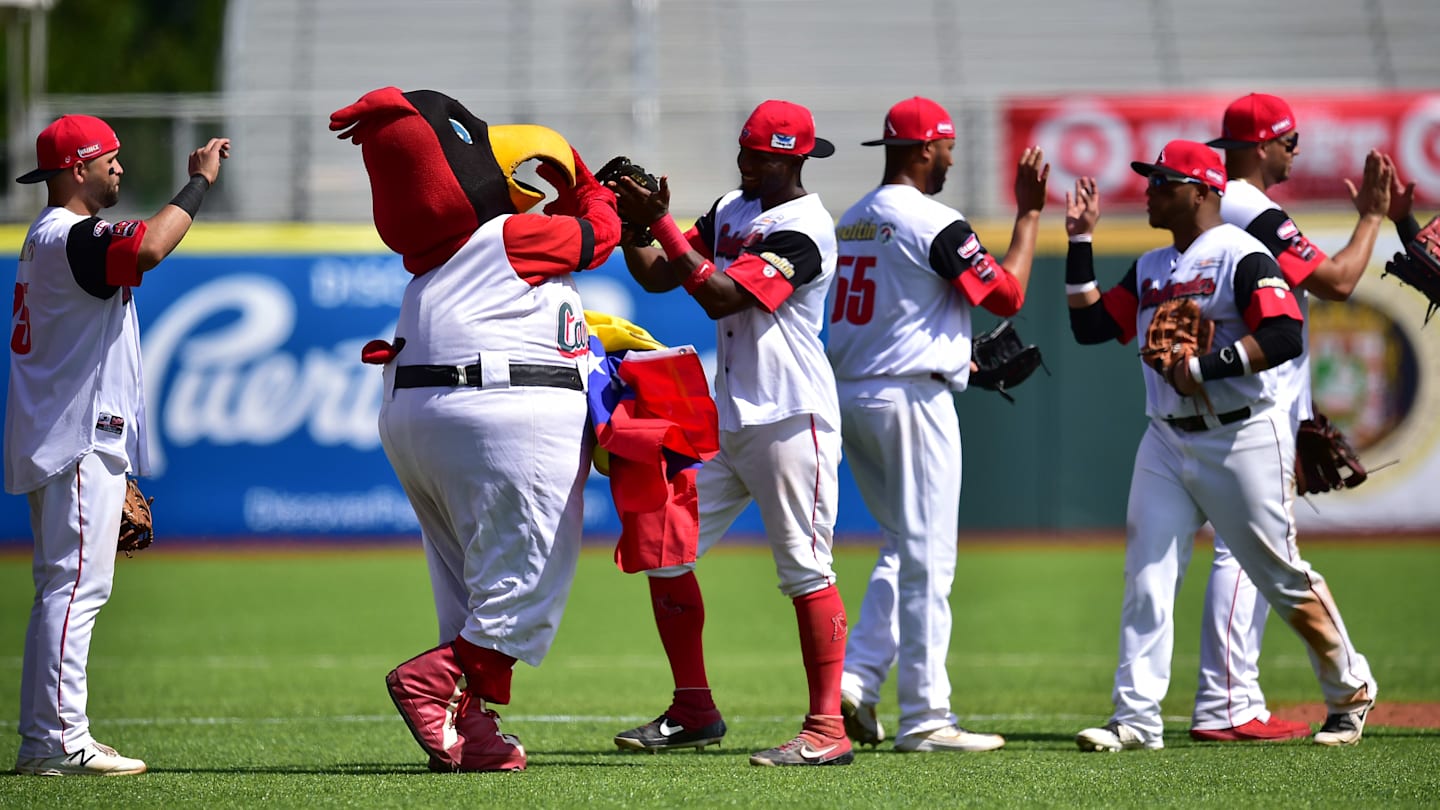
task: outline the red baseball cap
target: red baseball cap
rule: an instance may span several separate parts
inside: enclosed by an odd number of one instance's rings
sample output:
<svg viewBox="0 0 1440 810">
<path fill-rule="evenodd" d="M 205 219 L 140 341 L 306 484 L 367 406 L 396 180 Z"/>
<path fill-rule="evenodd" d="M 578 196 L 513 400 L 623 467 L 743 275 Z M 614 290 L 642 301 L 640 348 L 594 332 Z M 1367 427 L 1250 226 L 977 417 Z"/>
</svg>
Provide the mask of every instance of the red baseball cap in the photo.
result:
<svg viewBox="0 0 1440 810">
<path fill-rule="evenodd" d="M 1296 119 L 1290 107 L 1283 99 L 1272 95 L 1252 93 L 1231 103 L 1225 110 L 1222 126 L 1222 137 L 1207 142 L 1208 146 L 1227 149 L 1241 148 L 1271 140 L 1295 129 Z"/>
<path fill-rule="evenodd" d="M 806 107 L 788 101 L 776 100 L 766 100 L 755 109 L 742 127 L 739 142 L 742 147 L 773 153 L 822 158 L 829 157 L 835 150 L 833 144 L 827 140 L 816 137 L 813 115 Z"/>
<path fill-rule="evenodd" d="M 1158 174 L 1174 180 L 1196 182 L 1207 185 L 1223 194 L 1228 179 L 1226 171 L 1217 153 L 1206 145 L 1197 142 L 1182 140 L 1173 140 L 1165 145 L 1155 163 L 1132 161 L 1131 166 L 1136 173 L 1146 177 Z"/>
<path fill-rule="evenodd" d="M 916 96 L 897 103 L 888 111 L 885 121 L 883 137 L 879 139 L 863 142 L 863 146 L 888 145 L 915 145 L 937 140 L 955 137 L 955 130 L 950 114 L 941 106 L 932 100 Z"/>
<path fill-rule="evenodd" d="M 120 148 L 120 141 L 110 126 L 100 118 L 84 115 L 65 115 L 50 124 L 37 136 L 36 147 L 38 168 L 19 177 L 16 181 L 23 184 L 36 183 L 49 179 L 78 162 L 86 161 Z"/>
</svg>

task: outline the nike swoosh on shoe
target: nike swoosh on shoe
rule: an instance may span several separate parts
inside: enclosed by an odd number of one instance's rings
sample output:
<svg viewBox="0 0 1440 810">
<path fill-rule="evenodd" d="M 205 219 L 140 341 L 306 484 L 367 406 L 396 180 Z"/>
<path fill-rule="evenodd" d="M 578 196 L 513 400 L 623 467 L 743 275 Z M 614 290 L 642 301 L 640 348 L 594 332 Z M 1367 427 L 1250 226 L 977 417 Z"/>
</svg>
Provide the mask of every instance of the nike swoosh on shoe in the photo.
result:
<svg viewBox="0 0 1440 810">
<path fill-rule="evenodd" d="M 685 727 L 678 725 L 670 725 L 668 718 L 661 722 L 659 729 L 660 734 L 666 737 L 674 736 L 685 731 Z"/>
<path fill-rule="evenodd" d="M 839 745 L 831 745 L 822 749 L 818 749 L 811 748 L 808 744 L 802 746 L 798 754 L 803 758 L 809 760 L 820 760 L 836 749 Z"/>
</svg>

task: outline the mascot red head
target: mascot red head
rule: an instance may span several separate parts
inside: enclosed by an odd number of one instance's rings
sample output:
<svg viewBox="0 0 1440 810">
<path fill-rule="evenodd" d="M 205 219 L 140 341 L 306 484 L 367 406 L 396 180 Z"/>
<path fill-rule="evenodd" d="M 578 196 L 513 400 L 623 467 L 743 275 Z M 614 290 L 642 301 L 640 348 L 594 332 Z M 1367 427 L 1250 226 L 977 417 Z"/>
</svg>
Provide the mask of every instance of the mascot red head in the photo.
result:
<svg viewBox="0 0 1440 810">
<path fill-rule="evenodd" d="M 515 178 L 518 166 L 533 158 L 547 164 L 541 176 L 572 188 L 577 180 L 573 149 L 559 133 L 539 125 L 490 126 L 450 96 L 431 90 L 404 92 L 393 86 L 370 91 L 356 102 L 331 114 L 330 129 L 360 146 L 372 189 L 374 223 L 384 243 L 403 257 L 405 267 L 414 274 L 424 273 L 451 258 L 480 225 L 499 215 L 525 213 L 544 198 L 545 194 Z"/>
</svg>

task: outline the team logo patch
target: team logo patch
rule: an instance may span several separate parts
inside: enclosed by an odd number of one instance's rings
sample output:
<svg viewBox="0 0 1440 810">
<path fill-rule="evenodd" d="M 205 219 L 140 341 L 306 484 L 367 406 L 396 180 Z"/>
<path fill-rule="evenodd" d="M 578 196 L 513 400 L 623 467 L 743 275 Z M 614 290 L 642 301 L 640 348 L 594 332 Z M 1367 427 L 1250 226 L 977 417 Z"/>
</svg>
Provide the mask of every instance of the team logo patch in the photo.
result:
<svg viewBox="0 0 1440 810">
<path fill-rule="evenodd" d="M 759 254 L 761 258 L 769 265 L 764 272 L 767 277 L 773 277 L 776 271 L 788 279 L 794 278 L 795 270 L 792 262 L 786 258 L 773 252 L 766 251 Z"/>
<path fill-rule="evenodd" d="M 92 234 L 93 236 L 98 238 L 104 234 L 106 230 L 110 229 L 114 226 L 107 221 L 102 219 L 98 219 L 93 229 Z"/>
<path fill-rule="evenodd" d="M 972 233 L 957 251 L 960 257 L 967 260 L 971 259 L 981 251 L 981 245 L 976 234 Z"/>
<path fill-rule="evenodd" d="M 1214 183 L 1223 183 L 1225 179 L 1224 175 L 1213 169 L 1206 169 L 1204 173 L 1207 179 Z"/>
<path fill-rule="evenodd" d="M 1307 238 L 1302 236 L 1293 240 L 1288 249 L 1292 253 L 1304 261 L 1310 261 L 1316 256 L 1317 250 Z"/>
<path fill-rule="evenodd" d="M 100 144 L 96 143 L 80 147 L 77 151 L 77 155 L 81 161 L 88 160 L 99 153 L 101 148 Z"/>
<path fill-rule="evenodd" d="M 123 434 L 125 425 L 124 417 L 103 412 L 99 414 L 96 426 L 97 430 L 114 434 L 119 435 Z"/>
<path fill-rule="evenodd" d="M 778 133 L 774 133 L 771 137 L 770 144 L 771 148 L 792 151 L 796 148 L 796 136 L 792 135 L 786 135 Z"/>
<path fill-rule="evenodd" d="M 117 223 L 113 226 L 112 231 L 115 236 L 122 237 L 131 237 L 135 235 L 140 225 L 140 221 L 131 220 Z"/>
<path fill-rule="evenodd" d="M 893 224 L 887 222 L 880 225 L 876 233 L 876 241 L 882 244 L 889 244 L 895 237 L 896 228 Z"/>
<path fill-rule="evenodd" d="M 19 259 L 21 261 L 29 261 L 33 260 L 35 251 L 35 244 L 33 240 L 30 240 L 25 243 L 20 254 Z"/>
<path fill-rule="evenodd" d="M 949 121 L 943 121 L 937 124 L 936 129 L 939 134 L 948 137 L 953 136 L 954 132 L 953 124 Z"/>
<path fill-rule="evenodd" d="M 1291 219 L 1286 219 L 1278 228 L 1276 233 L 1279 238 L 1289 241 L 1299 234 L 1299 229 Z"/>
</svg>

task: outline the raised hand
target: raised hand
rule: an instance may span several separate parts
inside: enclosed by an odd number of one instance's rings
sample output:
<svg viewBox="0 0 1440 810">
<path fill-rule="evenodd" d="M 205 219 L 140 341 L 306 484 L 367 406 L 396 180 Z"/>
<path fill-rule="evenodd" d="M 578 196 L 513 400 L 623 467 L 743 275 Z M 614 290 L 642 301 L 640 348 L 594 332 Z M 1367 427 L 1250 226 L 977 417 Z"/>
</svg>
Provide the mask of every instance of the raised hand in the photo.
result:
<svg viewBox="0 0 1440 810">
<path fill-rule="evenodd" d="M 1393 160 L 1376 150 L 1371 150 L 1366 158 L 1363 177 L 1358 190 L 1349 178 L 1343 179 L 1357 212 L 1362 216 L 1385 216 L 1390 211 L 1392 187 L 1395 181 Z"/>
<path fill-rule="evenodd" d="M 1100 195 L 1095 178 L 1086 176 L 1076 178 L 1074 192 L 1067 191 L 1065 195 L 1066 211 L 1066 234 L 1072 236 L 1093 234 L 1100 215 Z"/>
<path fill-rule="evenodd" d="M 188 159 L 188 175 L 202 174 L 210 184 L 214 184 L 218 176 L 220 161 L 229 157 L 231 141 L 227 138 L 212 138 L 206 145 L 192 152 Z"/>
<path fill-rule="evenodd" d="M 1390 203 L 1387 215 L 1392 222 L 1400 223 L 1412 217 L 1416 184 L 1413 180 L 1407 183 L 1401 180 L 1397 169 L 1392 172 L 1392 181 Z M 1394 167 L 1393 161 L 1388 155 L 1384 159 Z"/>
<path fill-rule="evenodd" d="M 1014 189 L 1018 214 L 1041 211 L 1046 201 L 1047 187 L 1050 165 L 1044 161 L 1044 151 L 1037 147 L 1028 147 L 1018 161 Z"/>
</svg>

